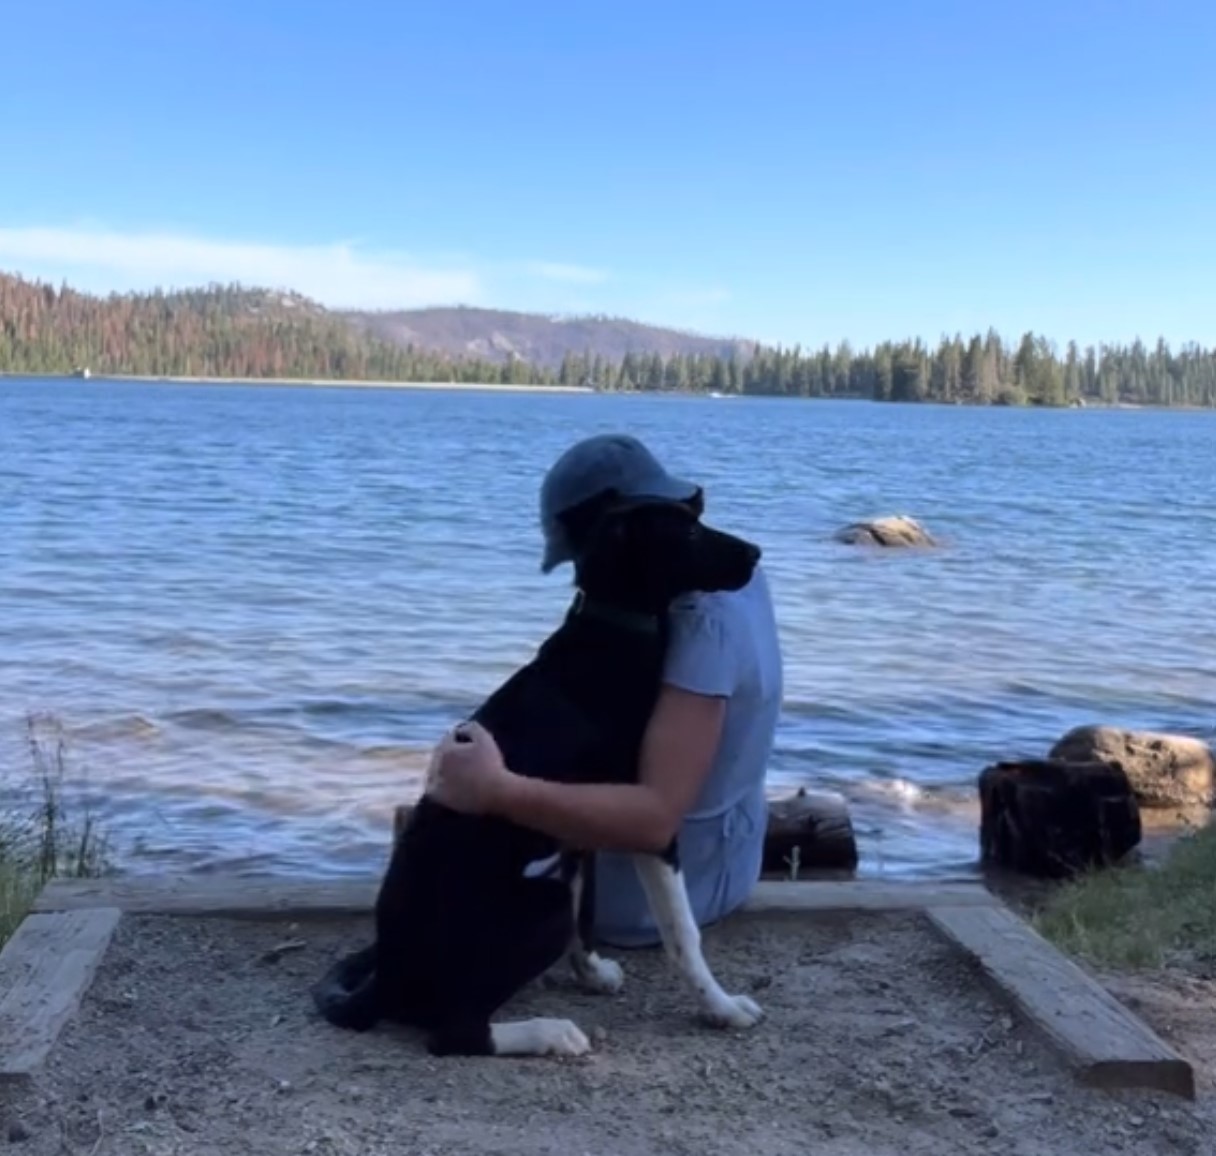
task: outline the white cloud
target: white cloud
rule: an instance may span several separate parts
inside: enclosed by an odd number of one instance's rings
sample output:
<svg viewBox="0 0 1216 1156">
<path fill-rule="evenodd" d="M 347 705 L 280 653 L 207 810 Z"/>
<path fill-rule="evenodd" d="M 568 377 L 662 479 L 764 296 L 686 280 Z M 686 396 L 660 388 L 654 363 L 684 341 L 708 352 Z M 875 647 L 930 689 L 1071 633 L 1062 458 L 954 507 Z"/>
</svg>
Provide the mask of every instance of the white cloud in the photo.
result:
<svg viewBox="0 0 1216 1156">
<path fill-rule="evenodd" d="M 671 290 L 662 294 L 659 299 L 666 304 L 675 307 L 694 307 L 724 304 L 732 298 L 729 290 L 719 287 L 707 287 L 705 288 L 690 288 Z"/>
<path fill-rule="evenodd" d="M 737 332 L 736 324 L 729 319 L 729 308 L 734 298 L 728 289 L 719 285 L 676 284 L 660 285 L 635 295 L 633 301 L 633 314 L 651 323 L 703 334 L 718 336 L 730 336 Z"/>
<path fill-rule="evenodd" d="M 482 278 L 470 267 L 428 267 L 400 254 L 362 251 L 348 242 L 297 246 L 210 239 L 169 232 L 128 233 L 85 227 L 0 228 L 0 267 L 43 279 L 64 279 L 74 287 L 99 291 L 184 287 L 218 281 L 297 291 L 332 307 L 369 308 L 406 308 L 437 304 L 476 303 L 484 297 Z"/>
<path fill-rule="evenodd" d="M 370 247 L 354 241 L 292 245 L 209 237 L 171 228 L 139 231 L 110 228 L 95 221 L 28 227 L 0 227 L 0 269 L 96 293 L 192 287 L 214 282 L 297 291 L 331 308 L 409 309 L 431 305 L 489 305 L 563 315 L 606 312 L 712 332 L 721 328 L 719 311 L 732 296 L 719 286 L 653 282 L 571 262 L 536 259 L 483 260 L 471 254 L 415 255 Z"/>
<path fill-rule="evenodd" d="M 525 272 L 546 280 L 572 284 L 599 284 L 609 279 L 604 271 L 573 264 L 543 261 L 528 262 L 524 267 Z"/>
</svg>

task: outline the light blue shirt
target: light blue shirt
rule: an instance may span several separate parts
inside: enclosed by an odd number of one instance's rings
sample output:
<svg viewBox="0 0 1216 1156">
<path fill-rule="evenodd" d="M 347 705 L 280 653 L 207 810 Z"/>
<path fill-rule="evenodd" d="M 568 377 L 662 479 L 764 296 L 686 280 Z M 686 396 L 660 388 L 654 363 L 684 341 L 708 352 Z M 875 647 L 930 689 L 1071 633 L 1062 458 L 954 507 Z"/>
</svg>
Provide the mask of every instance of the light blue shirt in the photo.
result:
<svg viewBox="0 0 1216 1156">
<path fill-rule="evenodd" d="M 763 570 L 758 566 L 749 584 L 737 592 L 697 593 L 679 600 L 671 607 L 671 628 L 664 682 L 697 694 L 727 697 L 724 730 L 711 770 L 699 798 L 681 826 L 678 849 L 694 915 L 701 926 L 718 920 L 745 902 L 760 874 L 767 817 L 765 778 L 782 703 L 783 685 L 782 657 L 770 591 Z M 658 944 L 658 932 L 630 856 L 601 852 L 597 863 L 596 932 L 605 943 L 621 948 Z"/>
</svg>

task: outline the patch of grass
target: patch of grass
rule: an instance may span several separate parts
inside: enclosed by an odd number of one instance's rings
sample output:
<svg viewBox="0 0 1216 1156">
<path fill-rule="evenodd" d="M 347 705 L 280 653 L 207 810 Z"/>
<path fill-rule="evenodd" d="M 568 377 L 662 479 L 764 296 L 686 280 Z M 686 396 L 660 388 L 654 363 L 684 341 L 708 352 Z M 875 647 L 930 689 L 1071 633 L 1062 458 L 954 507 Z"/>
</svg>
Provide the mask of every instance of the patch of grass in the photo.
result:
<svg viewBox="0 0 1216 1156">
<path fill-rule="evenodd" d="M 1060 948 L 1097 965 L 1126 970 L 1162 968 L 1168 966 L 1211 968 L 1216 961 L 1216 826 L 1208 825 L 1177 840 L 1158 867 L 1137 866 L 1091 873 L 1062 886 L 1046 902 L 1034 920 L 1037 929 Z"/>
<path fill-rule="evenodd" d="M 52 716 L 30 715 L 26 724 L 26 743 L 31 781 L 15 794 L 29 796 L 26 806 L 15 805 L 0 813 L 0 944 L 4 943 L 20 923 L 42 887 L 52 879 L 62 877 L 94 877 L 105 873 L 109 866 L 108 849 L 103 833 L 86 805 L 69 806 L 71 776 L 68 772 L 67 746 L 61 723 Z"/>
</svg>

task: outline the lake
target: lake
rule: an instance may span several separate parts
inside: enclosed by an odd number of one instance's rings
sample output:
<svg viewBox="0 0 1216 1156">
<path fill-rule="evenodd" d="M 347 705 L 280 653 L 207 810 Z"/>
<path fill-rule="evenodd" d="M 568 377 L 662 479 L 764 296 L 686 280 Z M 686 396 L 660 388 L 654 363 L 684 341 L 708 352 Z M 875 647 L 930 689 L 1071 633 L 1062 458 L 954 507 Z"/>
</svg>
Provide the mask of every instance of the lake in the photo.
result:
<svg viewBox="0 0 1216 1156">
<path fill-rule="evenodd" d="M 71 763 L 126 869 L 339 875 L 379 870 L 386 857 L 392 804 L 414 797 L 429 744 L 524 660 L 559 619 L 570 595 L 569 569 L 542 577 L 535 494 L 545 467 L 575 438 L 617 428 L 637 433 L 676 471 L 705 484 L 709 520 L 761 543 L 783 633 L 787 698 L 769 778 L 774 792 L 805 784 L 842 791 L 850 798 L 867 876 L 967 877 L 976 871 L 976 774 L 995 758 L 1042 754 L 1070 726 L 1093 721 L 1210 736 L 1216 723 L 1216 414 L 1160 411 L 980 409 L 783 400 L 0 379 L 0 761 L 11 803 L 30 787 L 24 718 L 45 711 L 63 721 Z M 842 547 L 830 538 L 839 524 L 892 511 L 915 515 L 946 543 L 932 553 Z"/>
</svg>

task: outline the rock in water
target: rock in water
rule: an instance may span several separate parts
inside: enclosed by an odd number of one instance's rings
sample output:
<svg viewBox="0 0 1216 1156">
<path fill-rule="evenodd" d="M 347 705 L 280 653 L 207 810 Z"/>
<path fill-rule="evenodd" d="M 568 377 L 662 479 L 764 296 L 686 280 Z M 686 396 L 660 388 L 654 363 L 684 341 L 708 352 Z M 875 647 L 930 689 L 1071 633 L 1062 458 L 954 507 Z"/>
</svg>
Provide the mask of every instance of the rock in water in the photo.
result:
<svg viewBox="0 0 1216 1156">
<path fill-rule="evenodd" d="M 1066 878 L 1086 869 L 1112 866 L 1140 844 L 1141 822 L 1138 804 L 1127 775 L 1118 764 L 1100 761 L 1074 762 L 1050 759 L 998 763 L 985 768 L 978 777 L 981 808 L 980 844 L 982 862 L 1042 878 Z"/>
<path fill-rule="evenodd" d="M 886 547 L 924 547 L 936 545 L 936 541 L 922 525 L 911 517 L 897 515 L 849 524 L 835 533 L 836 540 L 845 544 L 860 545 L 874 545 Z"/>
<path fill-rule="evenodd" d="M 1082 726 L 1069 731 L 1050 751 L 1048 757 L 1073 762 L 1105 761 L 1119 763 L 1127 775 L 1139 803 L 1145 808 L 1174 808 L 1211 807 L 1216 793 L 1216 761 L 1210 748 L 1199 739 L 1162 733 L 1129 731 L 1107 726 Z"/>
</svg>

